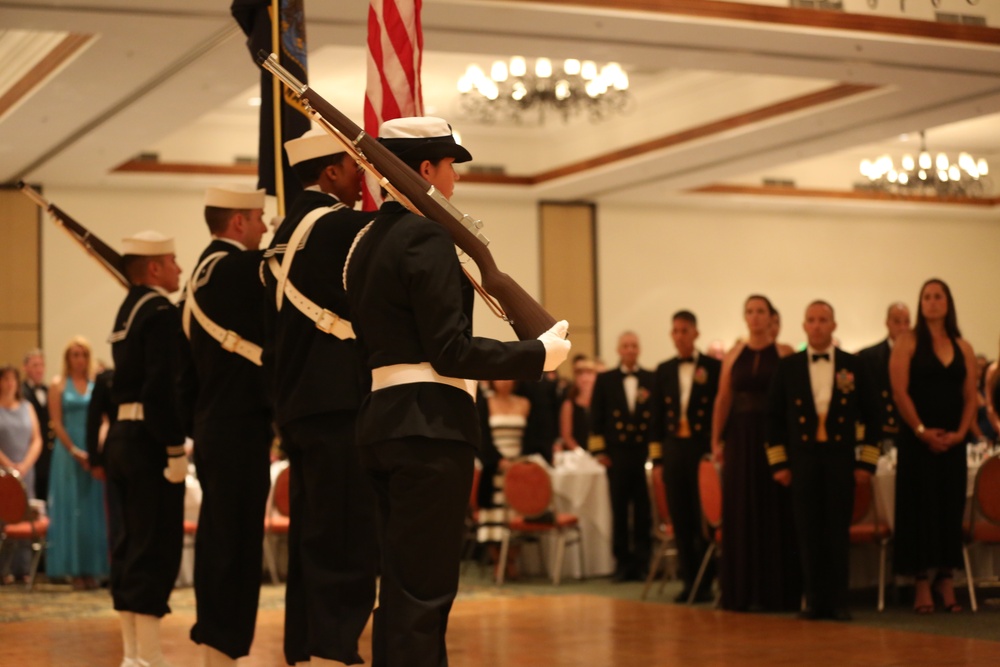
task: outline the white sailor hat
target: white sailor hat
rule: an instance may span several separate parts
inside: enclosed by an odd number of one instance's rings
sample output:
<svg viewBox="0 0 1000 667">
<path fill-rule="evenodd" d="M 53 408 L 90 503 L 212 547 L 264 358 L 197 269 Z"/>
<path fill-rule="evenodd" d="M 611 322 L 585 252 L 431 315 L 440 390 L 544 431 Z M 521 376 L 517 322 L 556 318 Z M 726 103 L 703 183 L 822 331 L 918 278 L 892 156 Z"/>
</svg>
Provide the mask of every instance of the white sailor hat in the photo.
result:
<svg viewBox="0 0 1000 667">
<path fill-rule="evenodd" d="M 150 256 L 157 256 L 175 254 L 174 239 L 155 231 L 147 230 L 123 239 L 123 255 Z"/>
<path fill-rule="evenodd" d="M 379 132 L 379 141 L 402 160 L 421 159 L 433 160 L 451 156 L 456 163 L 471 161 L 472 157 L 468 150 L 456 142 L 451 127 L 445 120 L 435 117 L 405 117 L 385 121 L 381 126 Z"/>
<path fill-rule="evenodd" d="M 211 187 L 206 190 L 204 206 L 242 210 L 263 209 L 265 204 L 265 189 L 250 190 L 228 187 Z"/>
<path fill-rule="evenodd" d="M 334 155 L 345 151 L 342 145 L 331 135 L 321 128 L 314 128 L 300 137 L 284 142 L 284 145 L 290 165 L 295 165 L 301 162 L 321 157 Z"/>
</svg>

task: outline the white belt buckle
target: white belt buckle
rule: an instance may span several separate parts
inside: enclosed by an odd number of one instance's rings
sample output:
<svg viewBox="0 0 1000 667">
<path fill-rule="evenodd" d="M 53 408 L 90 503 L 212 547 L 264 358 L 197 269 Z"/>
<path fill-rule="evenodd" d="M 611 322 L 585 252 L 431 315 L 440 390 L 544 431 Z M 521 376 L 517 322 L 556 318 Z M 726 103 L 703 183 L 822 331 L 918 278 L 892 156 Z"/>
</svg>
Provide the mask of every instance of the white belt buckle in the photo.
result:
<svg viewBox="0 0 1000 667">
<path fill-rule="evenodd" d="M 325 333 L 330 334 L 341 318 L 337 315 L 327 309 L 322 309 L 321 313 L 315 322 L 316 329 L 317 328 Z"/>
<path fill-rule="evenodd" d="M 241 342 L 242 338 L 238 334 L 231 330 L 227 330 L 220 344 L 225 351 L 234 352 L 238 344 Z"/>
</svg>

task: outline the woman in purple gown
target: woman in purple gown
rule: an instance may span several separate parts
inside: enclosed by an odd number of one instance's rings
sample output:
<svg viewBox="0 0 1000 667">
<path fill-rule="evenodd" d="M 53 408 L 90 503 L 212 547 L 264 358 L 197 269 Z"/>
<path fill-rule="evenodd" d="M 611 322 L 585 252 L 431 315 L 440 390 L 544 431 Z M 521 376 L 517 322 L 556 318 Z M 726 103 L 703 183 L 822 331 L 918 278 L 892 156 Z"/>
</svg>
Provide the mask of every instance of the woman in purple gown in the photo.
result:
<svg viewBox="0 0 1000 667">
<path fill-rule="evenodd" d="M 712 450 L 716 460 L 722 462 L 722 490 L 723 498 L 720 582 L 723 609 L 739 611 L 772 611 L 795 610 L 800 605 L 801 588 L 789 490 L 773 482 L 765 450 L 765 431 L 768 389 L 779 358 L 793 352 L 788 346 L 775 343 L 770 328 L 774 312 L 771 302 L 765 296 L 753 295 L 746 300 L 744 314 L 749 336 L 724 357 L 713 422 Z"/>
</svg>

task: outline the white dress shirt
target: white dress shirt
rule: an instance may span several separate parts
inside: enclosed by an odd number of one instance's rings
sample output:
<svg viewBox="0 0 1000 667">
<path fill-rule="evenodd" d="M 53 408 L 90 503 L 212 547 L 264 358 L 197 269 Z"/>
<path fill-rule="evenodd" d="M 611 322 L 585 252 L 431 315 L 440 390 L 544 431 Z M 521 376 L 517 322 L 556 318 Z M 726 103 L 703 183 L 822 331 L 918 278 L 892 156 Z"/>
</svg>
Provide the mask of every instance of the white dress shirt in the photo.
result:
<svg viewBox="0 0 1000 667">
<path fill-rule="evenodd" d="M 630 413 L 634 414 L 638 390 L 638 378 L 635 374 L 638 370 L 638 366 L 630 370 L 626 366 L 621 366 L 620 369 L 622 373 L 626 375 L 623 379 L 623 384 L 628 407 Z"/>
<path fill-rule="evenodd" d="M 832 396 L 834 377 L 834 350 L 832 346 L 826 350 L 816 350 L 811 347 L 807 348 L 811 388 L 817 414 L 823 417 L 827 414 Z M 813 361 L 813 354 L 830 354 L 829 361 L 822 359 Z"/>
</svg>

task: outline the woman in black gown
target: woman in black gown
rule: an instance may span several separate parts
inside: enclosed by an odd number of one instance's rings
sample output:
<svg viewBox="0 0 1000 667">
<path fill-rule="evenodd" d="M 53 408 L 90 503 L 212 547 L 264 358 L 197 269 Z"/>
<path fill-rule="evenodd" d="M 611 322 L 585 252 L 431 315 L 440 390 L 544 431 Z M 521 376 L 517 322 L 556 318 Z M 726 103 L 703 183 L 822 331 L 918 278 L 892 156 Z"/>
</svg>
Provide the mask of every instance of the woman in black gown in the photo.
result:
<svg viewBox="0 0 1000 667">
<path fill-rule="evenodd" d="M 587 445 L 591 430 L 589 408 L 597 373 L 595 364 L 591 361 L 586 359 L 582 359 L 574 363 L 574 381 L 568 392 L 561 406 L 560 415 L 560 433 L 563 448 L 571 450 L 581 447 L 586 451 Z"/>
<path fill-rule="evenodd" d="M 961 338 L 951 292 L 943 281 L 931 278 L 921 287 L 918 313 L 914 330 L 898 337 L 890 359 L 890 376 L 894 399 L 904 425 L 898 445 L 894 563 L 897 574 L 915 577 L 914 609 L 918 613 L 930 613 L 934 606 L 929 572 L 937 570 L 933 586 L 947 611 L 959 611 L 952 584 L 952 568 L 962 567 L 962 519 L 967 487 L 966 436 L 977 410 L 975 357 L 971 345 Z"/>
<path fill-rule="evenodd" d="M 780 357 L 792 353 L 790 348 L 775 343 L 769 330 L 774 310 L 767 297 L 753 295 L 746 300 L 744 314 L 749 332 L 748 340 L 730 351 L 724 358 L 714 413 L 712 446 L 714 458 L 724 462 L 722 473 L 722 544 L 720 578 L 722 608 L 739 611 L 775 611 L 796 609 L 800 606 L 801 588 L 789 489 L 774 483 L 766 456 L 765 437 L 768 389 Z"/>
</svg>

